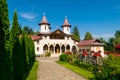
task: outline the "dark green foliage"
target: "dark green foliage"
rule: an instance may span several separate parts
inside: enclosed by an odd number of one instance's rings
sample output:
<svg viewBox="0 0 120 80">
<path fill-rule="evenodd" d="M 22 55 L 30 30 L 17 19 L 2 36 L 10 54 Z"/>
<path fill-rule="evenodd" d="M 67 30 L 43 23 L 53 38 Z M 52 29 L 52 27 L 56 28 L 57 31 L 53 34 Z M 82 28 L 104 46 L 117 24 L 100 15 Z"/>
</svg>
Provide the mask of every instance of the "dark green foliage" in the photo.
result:
<svg viewBox="0 0 120 80">
<path fill-rule="evenodd" d="M 108 47 L 110 47 L 106 44 L 108 44 L 106 40 L 104 38 L 100 37 L 99 39 L 103 44 L 104 42 L 104 50 L 107 51 L 108 51 Z"/>
<path fill-rule="evenodd" d="M 20 29 L 17 16 L 17 12 L 15 11 L 13 16 L 13 20 L 12 25 L 11 34 L 10 34 L 13 42 L 13 46 L 14 44 L 15 38 L 19 36 L 20 32 L 20 30 L 18 29 Z"/>
<path fill-rule="evenodd" d="M 103 62 L 104 64 L 102 68 L 101 67 L 101 72 L 99 72 L 97 71 L 99 70 L 95 71 L 96 77 L 97 80 L 119 80 L 120 78 L 120 65 L 119 61 L 120 63 L 120 58 L 116 56 L 112 55 L 109 55 L 108 59 L 104 60 Z"/>
<path fill-rule="evenodd" d="M 9 37 L 9 24 L 8 11 L 7 4 L 6 0 L 0 0 L 0 80 L 11 80 L 12 78 L 12 65 L 10 53 Z"/>
<path fill-rule="evenodd" d="M 31 34 L 34 34 L 34 31 L 30 28 L 28 26 L 24 26 L 23 30 L 24 30 L 25 33 L 33 35 Z"/>
<path fill-rule="evenodd" d="M 16 38 L 16 40 L 14 46 L 12 50 L 12 55 L 13 69 L 13 80 L 23 80 L 24 71 L 23 70 L 23 62 L 22 64 L 23 60 L 22 62 L 22 57 L 21 53 L 22 49 L 19 39 L 20 38 Z"/>
<path fill-rule="evenodd" d="M 108 42 L 107 43 L 107 51 L 111 52 L 115 52 L 116 51 L 115 46 L 118 44 L 120 44 L 120 30 L 117 30 L 114 36 L 114 37 L 109 38 Z"/>
<path fill-rule="evenodd" d="M 32 40 L 27 34 L 23 34 L 22 37 L 22 49 L 23 53 L 22 54 L 24 58 L 23 57 L 23 62 L 24 66 L 23 64 L 24 68 L 26 74 L 31 68 L 35 60 L 35 53 L 34 48 L 34 44 Z"/>
<path fill-rule="evenodd" d="M 80 41 L 80 34 L 78 29 L 77 26 L 75 26 L 72 31 L 73 36 L 71 37 L 74 39 L 78 41 Z"/>
<path fill-rule="evenodd" d="M 93 39 L 93 38 L 90 32 L 86 32 L 84 39 L 85 40 L 89 40 Z"/>
<path fill-rule="evenodd" d="M 67 54 L 63 54 L 65 53 L 61 54 L 59 57 L 59 60 L 65 62 L 69 59 L 67 59 Z"/>
<path fill-rule="evenodd" d="M 18 22 L 17 14 L 16 10 L 13 17 L 13 20 L 11 32 L 10 36 L 11 38 L 11 44 L 10 42 L 11 46 L 12 59 L 13 65 L 13 80 L 21 80 L 25 79 L 25 75 L 26 77 L 28 73 L 29 75 L 29 72 L 35 60 L 34 44 L 31 38 L 23 31 L 22 35 L 20 31 L 20 26 Z"/>
<path fill-rule="evenodd" d="M 10 32 L 9 31 L 9 26 L 8 11 L 7 7 L 6 0 L 0 0 L 0 38 L 1 36 L 0 41 L 0 80 L 21 80 L 25 79 L 26 73 L 29 74 L 29 72 L 35 60 L 34 44 L 30 37 L 28 35 L 24 34 L 22 36 L 21 32 L 21 29 L 19 23 L 18 24 L 17 12 L 15 11 L 13 18 L 12 28 Z"/>
<path fill-rule="evenodd" d="M 24 73 L 27 73 L 28 71 L 28 66 L 26 56 L 26 39 L 24 38 L 26 38 L 25 34 L 23 34 L 21 40 L 22 47 L 22 51 L 21 55 L 23 56 L 23 60 L 22 64 L 23 62 Z"/>
</svg>

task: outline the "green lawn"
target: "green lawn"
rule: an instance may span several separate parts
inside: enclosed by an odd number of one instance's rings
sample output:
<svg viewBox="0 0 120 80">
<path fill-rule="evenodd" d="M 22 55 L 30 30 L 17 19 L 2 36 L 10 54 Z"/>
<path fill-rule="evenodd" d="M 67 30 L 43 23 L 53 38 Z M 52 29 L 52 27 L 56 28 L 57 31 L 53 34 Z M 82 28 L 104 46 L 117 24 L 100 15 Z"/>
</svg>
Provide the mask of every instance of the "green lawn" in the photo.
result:
<svg viewBox="0 0 120 80">
<path fill-rule="evenodd" d="M 66 62 L 56 61 L 57 63 L 67 68 L 80 75 L 87 79 L 89 79 L 94 78 L 94 74 L 91 72 L 84 69 L 70 64 Z"/>
<path fill-rule="evenodd" d="M 37 74 L 38 66 L 38 62 L 36 61 L 33 66 L 29 74 L 29 75 L 26 80 L 37 80 Z"/>
</svg>

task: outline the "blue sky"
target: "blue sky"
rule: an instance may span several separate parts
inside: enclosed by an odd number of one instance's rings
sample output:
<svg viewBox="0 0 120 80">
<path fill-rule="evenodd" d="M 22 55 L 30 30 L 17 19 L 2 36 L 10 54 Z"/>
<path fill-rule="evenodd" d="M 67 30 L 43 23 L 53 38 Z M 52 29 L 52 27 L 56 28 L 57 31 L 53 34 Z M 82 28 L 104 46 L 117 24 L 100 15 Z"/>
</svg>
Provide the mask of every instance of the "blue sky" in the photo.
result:
<svg viewBox="0 0 120 80">
<path fill-rule="evenodd" d="M 77 26 L 79 30 L 81 38 L 82 40 L 84 37 L 86 32 L 89 31 L 95 38 L 102 37 L 105 39 L 107 39 L 110 37 L 114 36 L 115 32 L 120 29 L 120 0 L 8 0 L 9 17 L 11 24 L 12 22 L 12 21 L 14 10 L 17 10 L 18 14 L 19 24 L 20 22 L 21 26 L 26 26 L 26 25 L 30 27 L 34 30 L 40 30 L 40 28 L 37 24 L 41 21 L 44 11 L 45 13 L 48 21 L 51 25 L 52 29 L 52 31 L 58 28 L 61 29 L 61 25 L 62 25 L 64 21 L 64 17 L 67 16 L 68 20 L 72 27 L 71 26 L 71 31 L 74 26 Z"/>
</svg>

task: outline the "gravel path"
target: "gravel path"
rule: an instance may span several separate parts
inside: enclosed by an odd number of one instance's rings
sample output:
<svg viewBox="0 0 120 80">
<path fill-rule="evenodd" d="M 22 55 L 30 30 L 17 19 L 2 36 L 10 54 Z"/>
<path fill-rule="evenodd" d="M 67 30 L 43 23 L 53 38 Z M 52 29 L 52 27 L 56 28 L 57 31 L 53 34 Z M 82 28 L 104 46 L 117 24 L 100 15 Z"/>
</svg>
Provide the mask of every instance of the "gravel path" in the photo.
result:
<svg viewBox="0 0 120 80">
<path fill-rule="evenodd" d="M 85 79 L 79 75 L 69 70 L 62 66 L 61 66 L 54 61 L 59 59 L 57 58 L 51 57 L 47 58 L 41 57 L 36 59 L 39 61 L 38 76 L 37 75 L 38 80 L 87 80 Z"/>
</svg>

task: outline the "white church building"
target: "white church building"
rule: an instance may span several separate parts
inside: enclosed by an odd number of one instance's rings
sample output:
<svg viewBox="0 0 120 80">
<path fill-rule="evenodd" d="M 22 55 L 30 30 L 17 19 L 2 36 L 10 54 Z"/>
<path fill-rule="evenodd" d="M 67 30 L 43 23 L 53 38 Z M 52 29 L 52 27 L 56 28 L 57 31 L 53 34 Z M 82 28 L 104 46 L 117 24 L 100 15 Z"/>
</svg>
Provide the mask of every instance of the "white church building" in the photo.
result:
<svg viewBox="0 0 120 80">
<path fill-rule="evenodd" d="M 91 53 L 91 51 L 96 51 L 94 52 L 101 51 L 101 53 L 100 53 L 102 57 L 106 56 L 104 54 L 104 44 L 99 41 L 98 39 L 88 40 L 82 41 L 78 41 L 72 38 L 72 34 L 70 32 L 71 25 L 69 23 L 67 17 L 65 17 L 65 19 L 62 25 L 61 24 L 62 30 L 58 29 L 54 31 L 51 31 L 51 27 L 49 22 L 47 20 L 45 15 L 44 14 L 40 23 L 39 22 L 40 29 L 40 33 L 37 35 L 33 35 L 31 36 L 33 41 L 34 41 L 35 47 L 35 54 L 37 55 L 41 55 L 47 53 L 45 52 L 50 52 L 52 54 L 57 54 L 68 51 L 72 52 L 77 51 L 81 52 L 82 54 L 84 49 L 85 50 L 89 53 Z M 93 56 L 93 53 L 92 54 Z"/>
<path fill-rule="evenodd" d="M 50 52 L 52 54 L 58 54 L 62 52 L 64 52 L 68 50 L 72 52 L 72 51 L 77 50 L 77 45 L 79 41 L 75 40 L 72 38 L 72 34 L 70 32 L 71 25 L 69 23 L 67 17 L 65 17 L 65 19 L 62 25 L 61 24 L 62 30 L 58 29 L 54 31 L 51 31 L 51 27 L 49 22 L 47 20 L 45 15 L 44 14 L 40 23 L 39 24 L 40 28 L 40 32 L 37 36 L 33 35 L 35 36 L 32 36 L 32 40 L 34 41 L 35 47 L 35 51 L 36 55 L 41 55 L 45 53 L 46 53 L 46 51 Z"/>
</svg>

